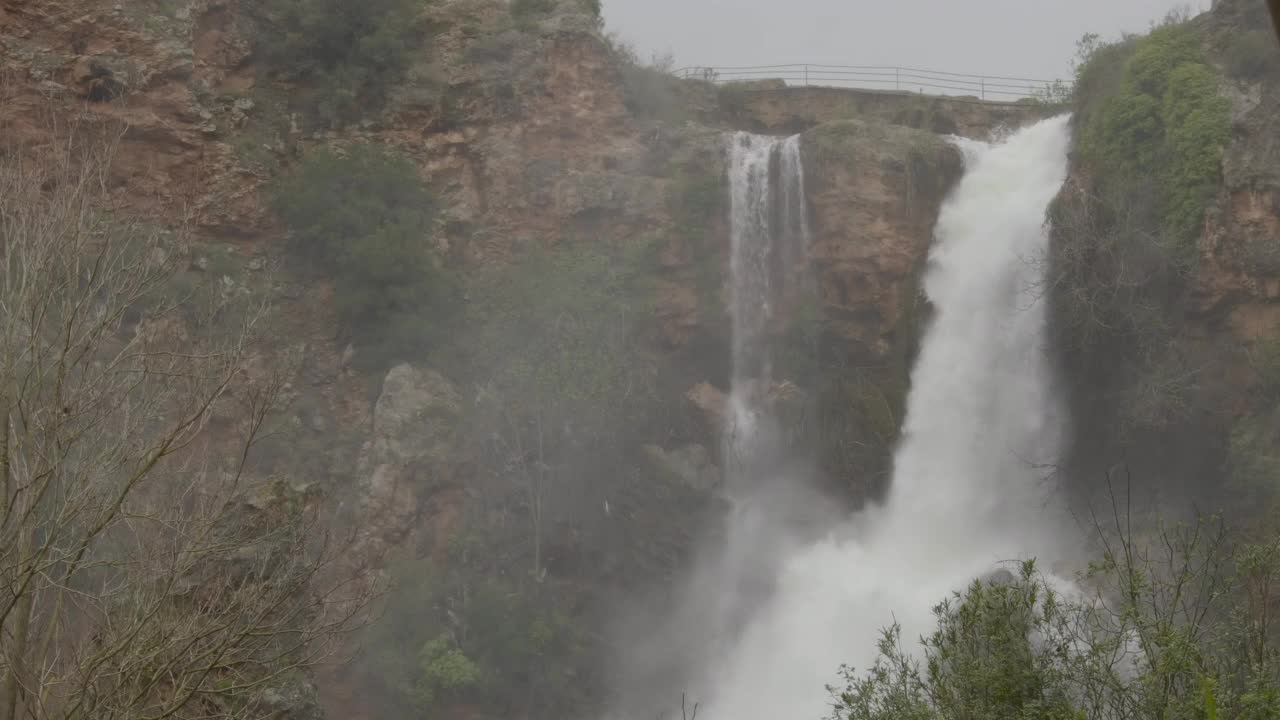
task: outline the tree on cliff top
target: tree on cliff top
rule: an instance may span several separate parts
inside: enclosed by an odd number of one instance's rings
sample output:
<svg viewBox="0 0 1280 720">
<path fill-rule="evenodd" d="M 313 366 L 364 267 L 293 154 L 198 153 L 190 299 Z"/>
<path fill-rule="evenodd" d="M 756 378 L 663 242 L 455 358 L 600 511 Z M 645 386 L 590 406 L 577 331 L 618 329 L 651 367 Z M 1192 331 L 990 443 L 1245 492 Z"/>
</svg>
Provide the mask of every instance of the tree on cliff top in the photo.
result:
<svg viewBox="0 0 1280 720">
<path fill-rule="evenodd" d="M 444 274 L 436 266 L 430 244 L 434 215 L 433 203 L 412 162 L 376 145 L 357 145 L 338 152 L 323 149 L 312 152 L 275 189 L 271 204 L 290 229 L 294 249 L 335 281 L 335 298 L 340 318 L 355 341 L 364 348 L 370 362 L 420 357 L 441 323 L 451 288 Z"/>
<path fill-rule="evenodd" d="M 237 718 L 279 717 L 281 698 L 306 696 L 297 680 L 358 617 L 368 587 L 363 583 L 328 582 L 331 554 L 319 537 L 307 499 L 281 482 L 252 482 L 251 450 L 286 386 L 288 373 L 255 357 L 248 344 L 261 312 L 226 313 L 223 304 L 184 309 L 172 292 L 182 246 L 171 233 L 121 221 L 106 213 L 109 152 L 64 140 L 39 150 L 0 151 L 0 719 Z M 246 318 L 228 333 L 221 325 L 229 316 Z"/>
<path fill-rule="evenodd" d="M 312 108 L 328 123 L 337 124 L 353 120 L 371 107 L 379 106 L 410 64 L 411 54 L 420 41 L 416 17 L 429 0 L 268 0 L 262 5 L 261 22 L 263 32 L 258 43 L 259 52 L 275 74 L 306 86 Z"/>
</svg>

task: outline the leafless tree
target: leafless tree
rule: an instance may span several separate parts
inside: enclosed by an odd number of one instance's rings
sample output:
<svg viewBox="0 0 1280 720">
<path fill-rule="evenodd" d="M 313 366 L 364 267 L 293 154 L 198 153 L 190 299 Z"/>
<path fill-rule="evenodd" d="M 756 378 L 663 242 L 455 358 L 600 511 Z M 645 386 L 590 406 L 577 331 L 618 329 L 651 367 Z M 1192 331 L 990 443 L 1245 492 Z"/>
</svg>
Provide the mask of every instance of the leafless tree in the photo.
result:
<svg viewBox="0 0 1280 720">
<path fill-rule="evenodd" d="M 280 685 L 330 653 L 338 636 L 358 622 L 370 587 L 333 571 L 333 552 L 318 527 L 314 503 L 282 479 L 254 477 L 251 451 L 284 396 L 289 365 L 256 357 L 251 340 L 264 312 L 252 306 L 235 313 L 218 297 L 195 308 L 174 281 L 183 253 L 181 236 L 112 213 L 108 175 L 116 142 L 87 142 L 88 132 L 56 132 L 44 147 L 0 148 L 0 517 L 0 720 L 59 718 L 280 718 Z"/>
</svg>

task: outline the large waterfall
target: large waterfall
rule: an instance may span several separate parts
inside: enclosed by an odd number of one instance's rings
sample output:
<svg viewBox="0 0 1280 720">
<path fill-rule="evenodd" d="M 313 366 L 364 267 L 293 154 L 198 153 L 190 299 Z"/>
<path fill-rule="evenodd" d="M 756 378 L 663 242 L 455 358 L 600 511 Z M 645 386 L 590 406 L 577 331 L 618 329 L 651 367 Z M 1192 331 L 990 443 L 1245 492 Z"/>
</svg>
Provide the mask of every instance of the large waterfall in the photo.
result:
<svg viewBox="0 0 1280 720">
<path fill-rule="evenodd" d="M 927 632 L 932 624 L 931 607 L 948 593 L 1012 560 L 1034 556 L 1052 560 L 1059 527 L 1055 513 L 1044 504 L 1043 467 L 1055 459 L 1060 436 L 1045 355 L 1044 260 L 1047 244 L 1045 209 L 1064 181 L 1067 169 L 1068 122 L 1064 117 L 1041 122 L 996 145 L 956 140 L 966 159 L 966 174 L 941 212 L 924 288 L 935 310 L 916 367 L 890 493 L 885 503 L 857 515 L 825 539 L 792 552 L 778 564 L 774 594 L 753 615 L 734 646 L 720 659 L 703 693 L 708 717 L 742 720 L 817 719 L 826 716 L 830 701 L 824 690 L 843 662 L 865 669 L 873 659 L 880 630 L 896 620 L 908 642 Z"/>
<path fill-rule="evenodd" d="M 701 557 L 673 612 L 650 626 L 630 649 L 649 666 L 632 678 L 639 693 L 658 706 L 683 691 L 702 702 L 699 716 L 722 720 L 820 720 L 830 713 L 829 686 L 843 663 L 864 671 L 873 661 L 881 629 L 897 621 L 909 643 L 933 628 L 932 607 L 947 594 L 1014 561 L 1035 556 L 1044 566 L 1060 558 L 1064 524 L 1047 499 L 1045 477 L 1058 452 L 1060 428 L 1045 351 L 1046 209 L 1067 175 L 1068 119 L 1055 117 L 991 144 L 955 139 L 966 160 L 966 173 L 941 210 L 923 286 L 934 311 L 917 362 L 890 490 L 885 502 L 843 519 L 807 485 L 807 464 L 785 440 L 785 421 L 773 410 L 779 384 L 772 367 L 775 327 L 806 283 L 808 228 L 799 138 L 777 139 L 739 133 L 731 138 L 730 179 L 732 205 L 731 308 L 734 335 L 732 385 L 726 413 L 724 447 L 726 491 L 732 507 L 724 533 Z"/>
</svg>

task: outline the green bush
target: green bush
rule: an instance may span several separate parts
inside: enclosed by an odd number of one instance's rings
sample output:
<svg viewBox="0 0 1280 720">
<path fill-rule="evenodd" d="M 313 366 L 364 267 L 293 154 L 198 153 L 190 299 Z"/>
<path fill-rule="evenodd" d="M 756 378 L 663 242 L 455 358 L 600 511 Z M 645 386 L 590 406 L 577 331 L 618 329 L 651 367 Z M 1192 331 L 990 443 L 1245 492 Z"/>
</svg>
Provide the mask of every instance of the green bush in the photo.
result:
<svg viewBox="0 0 1280 720">
<path fill-rule="evenodd" d="M 1204 59 L 1197 39 L 1189 26 L 1182 24 L 1160 26 L 1139 41 L 1125 71 L 1127 80 L 1137 92 L 1159 97 L 1163 95 L 1171 75 L 1178 67 L 1187 64 L 1203 63 Z"/>
<path fill-rule="evenodd" d="M 405 73 L 418 40 L 415 19 L 427 0 L 266 0 L 262 8 L 262 32 L 257 44 L 259 52 L 273 73 L 303 85 L 311 109 L 330 125 L 348 122 L 361 116 L 365 110 L 382 105 L 389 90 Z"/>
<path fill-rule="evenodd" d="M 466 566 L 461 563 L 444 570 L 420 559 L 395 564 L 393 571 L 400 582 L 386 597 L 382 618 L 368 628 L 362 640 L 368 655 L 358 669 L 381 717 L 432 717 L 456 702 L 483 708 L 486 715 L 505 716 L 562 717 L 574 714 L 568 708 L 581 700 L 573 683 L 582 659 L 582 640 L 571 619 L 556 609 L 570 603 L 547 584 L 534 586 L 497 573 L 493 568 Z M 491 559 L 496 549 L 492 537 L 475 537 L 476 551 Z"/>
<path fill-rule="evenodd" d="M 512 0 L 510 6 L 510 13 L 516 20 L 526 22 L 535 20 L 540 16 L 545 16 L 555 11 L 560 0 Z M 598 21 L 602 21 L 602 0 L 574 0 L 580 7 L 582 11 L 590 15 Z"/>
<path fill-rule="evenodd" d="M 1113 43 L 1102 43 L 1096 34 L 1088 34 L 1078 42 L 1078 55 L 1075 66 L 1075 81 L 1073 92 L 1077 118 L 1082 121 L 1081 125 L 1087 127 L 1089 117 L 1093 116 L 1102 102 L 1119 92 L 1123 82 L 1125 68 L 1136 47 L 1137 39 L 1129 38 Z"/>
<path fill-rule="evenodd" d="M 442 634 L 424 645 L 419 654 L 420 677 L 416 689 L 418 702 L 425 710 L 440 700 L 458 696 L 479 686 L 481 682 L 481 669 L 453 643 L 447 634 Z"/>
<path fill-rule="evenodd" d="M 637 118 L 673 124 L 685 123 L 689 116 L 688 110 L 679 90 L 680 82 L 672 73 L 674 69 L 674 57 L 670 55 L 656 55 L 648 62 L 643 61 L 634 46 L 616 34 L 610 34 L 606 38 L 620 75 L 625 107 Z"/>
<path fill-rule="evenodd" d="M 612 248 L 585 244 L 548 251 L 539 249 L 512 266 L 485 270 L 472 279 L 465 332 L 459 339 L 459 349 L 468 354 L 459 373 L 489 383 L 510 409 L 522 412 L 554 407 L 585 420 L 579 413 L 612 414 L 639 410 L 652 391 L 650 369 L 634 351 L 638 324 L 651 310 L 651 295 L 645 280 L 652 247 L 644 242 L 626 248 Z M 604 432 L 603 426 L 587 425 L 588 430 Z"/>
<path fill-rule="evenodd" d="M 335 301 L 341 319 L 353 338 L 366 349 L 374 365 L 422 353 L 448 304 L 449 288 L 429 249 L 433 215 L 431 200 L 412 163 L 373 145 L 358 145 L 341 154 L 326 149 L 312 152 L 274 188 L 271 204 L 290 230 L 292 249 L 335 280 Z"/>
<path fill-rule="evenodd" d="M 512 16 L 518 20 L 525 21 L 537 18 L 539 16 L 551 13 L 556 8 L 556 0 L 513 0 L 510 4 L 510 11 Z"/>
<path fill-rule="evenodd" d="M 1206 209 L 1219 183 L 1221 159 L 1229 134 L 1229 103 L 1218 93 L 1218 77 L 1205 60 L 1196 36 L 1187 24 L 1171 24 L 1154 29 L 1149 36 L 1095 49 L 1080 70 L 1077 92 L 1081 130 L 1079 149 L 1100 176 L 1100 182 L 1113 188 L 1141 187 L 1147 179 L 1154 179 L 1158 197 L 1152 224 L 1162 228 L 1167 248 L 1189 258 L 1202 226 Z"/>
<path fill-rule="evenodd" d="M 1000 583 L 975 581 L 964 595 L 959 593 L 934 608 L 938 628 L 923 641 L 924 668 L 902 647 L 898 627 L 889 628 L 880 644 L 880 656 L 865 677 L 845 669 L 846 689 L 838 696 L 837 717 L 843 720 L 960 720 L 997 719 L 1076 720 L 1079 716 L 1073 707 L 1072 692 L 1067 673 L 1072 648 L 1065 644 L 1070 622 L 1069 609 L 1047 583 L 1035 574 L 1033 563 L 1025 564 L 1019 577 Z"/>
<path fill-rule="evenodd" d="M 1220 523 L 1202 521 L 1181 529 L 1156 528 L 1148 549 L 1135 535 L 1105 533 L 1107 553 L 1082 584 L 1095 597 L 1074 599 L 1060 593 L 1028 563 L 1005 581 L 977 582 L 935 608 L 936 630 L 922 640 L 919 655 L 904 650 L 897 626 L 885 631 L 873 666 L 860 673 L 844 668 L 845 687 L 836 695 L 836 720 L 1082 720 L 1086 718 L 1197 720 L 1215 717 L 1273 719 L 1280 708 L 1280 666 L 1263 610 L 1260 622 L 1256 610 L 1280 572 L 1280 546 L 1274 540 L 1258 545 L 1228 543 Z M 1128 527 L 1118 515 L 1116 527 Z"/>
<path fill-rule="evenodd" d="M 1257 80 L 1280 67 L 1280 48 L 1273 33 L 1267 30 L 1257 29 L 1242 33 L 1227 49 L 1225 55 L 1225 62 L 1227 73 L 1233 77 L 1249 80 Z"/>
</svg>

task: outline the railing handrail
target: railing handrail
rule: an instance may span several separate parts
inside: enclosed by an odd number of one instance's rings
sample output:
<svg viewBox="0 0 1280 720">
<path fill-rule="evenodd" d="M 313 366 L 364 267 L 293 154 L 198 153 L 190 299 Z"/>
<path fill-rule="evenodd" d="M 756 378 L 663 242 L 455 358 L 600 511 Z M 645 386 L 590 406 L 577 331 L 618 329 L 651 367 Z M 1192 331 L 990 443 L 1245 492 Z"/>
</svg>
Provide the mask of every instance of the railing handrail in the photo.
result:
<svg viewBox="0 0 1280 720">
<path fill-rule="evenodd" d="M 717 83 L 772 79 L 800 83 L 804 86 L 841 86 L 837 83 L 892 85 L 899 91 L 905 86 L 909 89 L 945 90 L 975 93 L 984 100 L 989 95 L 1009 97 L 1062 96 L 1071 93 L 1073 82 L 1061 79 L 1049 80 L 1010 76 L 983 75 L 923 69 L 916 67 L 881 65 L 845 65 L 795 63 L 789 64 L 742 66 L 689 66 L 672 71 L 678 77 L 702 79 Z"/>
</svg>

